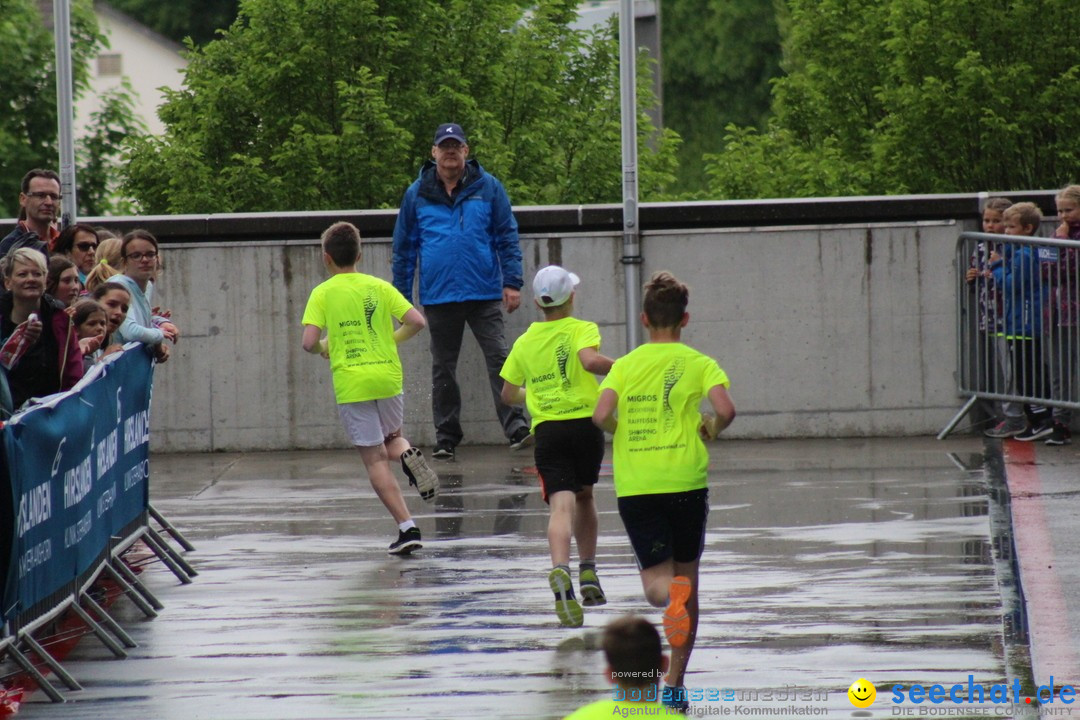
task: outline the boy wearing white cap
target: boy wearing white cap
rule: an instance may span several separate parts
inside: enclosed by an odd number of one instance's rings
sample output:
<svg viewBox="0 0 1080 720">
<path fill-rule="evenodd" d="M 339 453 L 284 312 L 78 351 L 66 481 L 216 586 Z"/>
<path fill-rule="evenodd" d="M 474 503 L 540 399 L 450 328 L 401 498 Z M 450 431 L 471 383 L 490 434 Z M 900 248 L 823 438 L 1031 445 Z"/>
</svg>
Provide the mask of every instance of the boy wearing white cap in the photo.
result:
<svg viewBox="0 0 1080 720">
<path fill-rule="evenodd" d="M 562 625 L 579 628 L 583 623 L 582 605 L 595 606 L 607 603 L 595 570 L 598 519 L 593 494 L 604 453 L 604 435 L 590 420 L 599 395 L 599 385 L 594 374 L 606 374 L 614 361 L 599 353 L 600 336 L 597 324 L 572 317 L 575 288 L 581 279 L 560 266 L 542 267 L 533 280 L 534 303 L 544 312 L 544 320 L 532 323 L 526 332 L 516 340 L 502 368 L 502 400 L 508 404 L 526 404 L 532 418 L 531 431 L 536 435 L 535 457 L 543 498 L 550 506 L 548 538 L 553 567 L 548 582 L 555 596 L 556 613 Z M 582 601 L 576 600 L 570 574 L 570 536 L 576 539 L 580 561 L 579 579 Z"/>
</svg>

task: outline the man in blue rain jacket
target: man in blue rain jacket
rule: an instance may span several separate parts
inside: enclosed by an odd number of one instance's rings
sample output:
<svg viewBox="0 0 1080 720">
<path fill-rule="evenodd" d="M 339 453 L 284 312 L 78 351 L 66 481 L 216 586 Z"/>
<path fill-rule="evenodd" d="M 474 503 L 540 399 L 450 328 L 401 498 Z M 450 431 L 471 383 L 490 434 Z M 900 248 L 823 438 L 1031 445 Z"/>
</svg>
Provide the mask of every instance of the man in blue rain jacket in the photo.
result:
<svg viewBox="0 0 1080 720">
<path fill-rule="evenodd" d="M 393 285 L 411 301 L 415 274 L 419 264 L 419 299 L 428 323 L 432 361 L 432 402 L 436 439 L 433 458 L 452 460 L 463 435 L 460 422 L 461 396 L 455 373 L 466 323 L 482 349 L 498 418 L 512 449 L 521 449 L 531 437 L 521 408 L 504 405 L 500 398 L 502 380 L 499 374 L 508 352 L 501 311 L 512 312 L 521 304 L 522 264 L 517 227 L 507 193 L 500 182 L 469 157 L 469 147 L 460 125 L 449 123 L 438 126 L 434 137 L 431 160 L 425 162 L 417 178 L 405 192 L 395 226 L 393 241 Z"/>
</svg>

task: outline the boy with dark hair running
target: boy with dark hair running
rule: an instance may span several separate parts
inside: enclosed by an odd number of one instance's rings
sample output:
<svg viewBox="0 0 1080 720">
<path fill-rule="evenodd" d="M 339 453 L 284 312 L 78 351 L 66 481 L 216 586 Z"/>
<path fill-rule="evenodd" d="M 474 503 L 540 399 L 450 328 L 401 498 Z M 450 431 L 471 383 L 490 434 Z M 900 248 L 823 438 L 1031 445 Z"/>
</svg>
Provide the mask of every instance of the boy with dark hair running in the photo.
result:
<svg viewBox="0 0 1080 720">
<path fill-rule="evenodd" d="M 361 254 L 359 232 L 353 225 L 339 221 L 322 234 L 322 258 L 331 277 L 312 290 L 302 320 L 304 326 L 302 344 L 305 351 L 329 358 L 339 415 L 350 440 L 359 450 L 374 490 L 399 527 L 398 539 L 388 546 L 391 555 L 407 555 L 421 547 L 421 534 L 410 514 L 388 462 L 400 459 L 404 472 L 425 500 L 431 501 L 439 491 L 439 478 L 428 466 L 422 454 L 401 435 L 404 408 L 402 368 L 396 345 L 419 333 L 426 325 L 424 318 L 390 283 L 355 270 Z M 395 331 L 394 318 L 402 323 Z"/>
<path fill-rule="evenodd" d="M 619 510 L 637 561 L 646 598 L 653 607 L 666 607 L 663 617 L 664 631 L 673 650 L 664 691 L 664 703 L 683 710 L 687 707 L 683 682 L 698 623 L 698 569 L 704 543 L 708 504 L 707 473 L 709 458 L 703 440 L 712 439 L 735 418 L 735 407 L 726 389 L 730 380 L 714 360 L 680 342 L 682 328 L 688 324 L 688 288 L 666 271 L 655 273 L 646 285 L 641 320 L 651 339 L 615 362 L 603 384 L 593 420 L 598 426 L 614 434 L 614 478 Z M 716 414 L 703 416 L 698 407 L 703 398 L 708 400 Z"/>
<path fill-rule="evenodd" d="M 536 439 L 534 454 L 544 499 L 550 506 L 548 538 L 553 568 L 549 574 L 549 586 L 555 595 L 555 612 L 563 626 L 578 627 L 584 623 L 582 605 L 595 606 L 607 603 L 596 572 L 596 554 L 598 519 L 593 493 L 604 454 L 604 435 L 590 420 L 600 388 L 594 374 L 606 374 L 613 361 L 599 353 L 600 335 L 596 324 L 573 317 L 573 301 L 579 277 L 561 267 L 552 265 L 539 270 L 533 281 L 534 302 L 544 312 L 544 320 L 533 323 L 514 344 L 500 373 L 504 381 L 501 397 L 508 405 L 526 404 L 532 418 L 532 430 Z M 570 537 L 576 538 L 579 556 L 579 587 L 582 597 L 580 604 L 575 596 L 570 573 Z"/>
</svg>

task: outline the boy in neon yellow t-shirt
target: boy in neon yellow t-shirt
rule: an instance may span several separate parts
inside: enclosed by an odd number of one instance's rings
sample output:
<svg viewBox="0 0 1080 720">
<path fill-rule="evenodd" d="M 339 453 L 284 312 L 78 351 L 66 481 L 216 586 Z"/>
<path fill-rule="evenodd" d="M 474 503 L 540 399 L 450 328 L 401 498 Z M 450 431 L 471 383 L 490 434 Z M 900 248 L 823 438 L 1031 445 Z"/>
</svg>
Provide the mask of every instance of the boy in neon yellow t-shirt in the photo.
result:
<svg viewBox="0 0 1080 720">
<path fill-rule="evenodd" d="M 403 416 L 402 369 L 396 346 L 424 329 L 425 318 L 388 282 L 355 270 L 361 254 L 359 231 L 350 223 L 338 222 L 322 234 L 322 258 L 331 276 L 311 292 L 303 317 L 303 349 L 329 358 L 339 413 L 348 436 L 359 451 L 375 491 L 399 527 L 398 539 L 389 546 L 389 554 L 407 555 L 421 547 L 421 532 L 411 517 L 388 461 L 400 459 L 405 474 L 426 501 L 435 498 L 440 483 L 420 452 L 401 435 Z M 401 326 L 394 330 L 394 319 L 401 320 Z M 325 328 L 328 336 L 320 338 Z"/>
<path fill-rule="evenodd" d="M 574 290 L 580 279 L 560 266 L 549 266 L 539 270 L 533 281 L 534 301 L 544 314 L 544 321 L 534 322 L 514 344 L 500 372 L 504 380 L 501 397 L 509 406 L 525 403 L 532 417 L 531 431 L 537 436 L 534 452 L 543 498 L 550 506 L 548 538 L 553 568 L 549 574 L 549 585 L 554 593 L 556 615 L 564 626 L 578 627 L 583 624 L 582 604 L 588 607 L 607 603 L 597 576 L 595 558 L 598 522 L 593 494 L 604 453 L 604 434 L 590 422 L 599 387 L 594 373 L 605 374 L 613 361 L 599 353 L 600 337 L 597 324 L 572 317 Z M 580 604 L 575 596 L 570 575 L 570 546 L 572 532 L 577 542 L 580 562 L 578 583 L 583 598 Z"/>
<path fill-rule="evenodd" d="M 651 339 L 615 362 L 603 384 L 593 420 L 598 426 L 614 434 L 614 478 L 619 510 L 636 557 L 646 598 L 655 607 L 667 607 L 663 616 L 665 632 L 673 650 L 664 693 L 667 705 L 685 708 L 684 675 L 694 641 L 698 619 L 698 568 L 703 547 L 708 507 L 707 473 L 708 455 L 702 440 L 711 439 L 730 424 L 736 411 L 727 390 L 729 379 L 714 360 L 680 342 L 682 328 L 688 323 L 688 288 L 668 272 L 656 272 L 645 286 L 642 321 Z M 703 417 L 698 404 L 707 397 L 716 415 Z"/>
<path fill-rule="evenodd" d="M 605 673 L 613 686 L 612 700 L 599 701 L 583 707 L 563 720 L 607 720 L 613 717 L 645 716 L 650 717 L 682 717 L 681 713 L 667 709 L 659 702 L 658 683 L 668 666 L 668 658 L 663 653 L 659 635 L 652 623 L 641 617 L 628 615 L 612 621 L 605 627 L 601 641 L 607 664 Z"/>
</svg>

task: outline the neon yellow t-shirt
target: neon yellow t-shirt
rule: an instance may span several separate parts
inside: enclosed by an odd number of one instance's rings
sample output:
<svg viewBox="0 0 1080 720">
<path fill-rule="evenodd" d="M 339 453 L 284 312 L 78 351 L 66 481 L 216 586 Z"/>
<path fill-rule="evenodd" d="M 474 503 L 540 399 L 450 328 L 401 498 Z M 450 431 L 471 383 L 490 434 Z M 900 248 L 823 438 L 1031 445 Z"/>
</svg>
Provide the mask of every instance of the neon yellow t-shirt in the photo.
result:
<svg viewBox="0 0 1080 720">
<path fill-rule="evenodd" d="M 728 377 L 713 359 L 681 343 L 649 343 L 639 347 L 616 361 L 600 389 L 612 389 L 618 396 L 617 414 L 618 423 L 613 442 L 614 485 L 618 497 L 686 491 L 705 488 L 707 484 L 708 453 L 698 433 L 701 420 L 699 405 L 710 389 L 718 385 L 729 387 Z"/>
<path fill-rule="evenodd" d="M 667 708 L 659 702 L 635 702 L 607 700 L 593 703 L 583 707 L 568 716 L 563 720 L 609 720 L 614 717 L 619 718 L 645 717 L 644 718 L 684 717 L 680 712 Z"/>
<path fill-rule="evenodd" d="M 512 384 L 526 387 L 526 404 L 532 419 L 532 431 L 543 421 L 591 417 L 598 397 L 599 385 L 594 375 L 583 368 L 578 355 L 579 350 L 586 348 L 600 348 L 600 333 L 595 323 L 572 317 L 532 323 L 525 333 L 516 340 L 499 375 Z"/>
<path fill-rule="evenodd" d="M 313 325 L 327 331 L 329 355 L 336 401 L 340 404 L 394 397 L 403 391 L 402 368 L 393 335 L 394 329 L 393 318 L 401 320 L 412 306 L 389 282 L 361 273 L 340 273 L 330 277 L 311 292 L 302 320 L 303 325 Z"/>
</svg>

